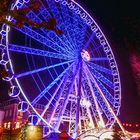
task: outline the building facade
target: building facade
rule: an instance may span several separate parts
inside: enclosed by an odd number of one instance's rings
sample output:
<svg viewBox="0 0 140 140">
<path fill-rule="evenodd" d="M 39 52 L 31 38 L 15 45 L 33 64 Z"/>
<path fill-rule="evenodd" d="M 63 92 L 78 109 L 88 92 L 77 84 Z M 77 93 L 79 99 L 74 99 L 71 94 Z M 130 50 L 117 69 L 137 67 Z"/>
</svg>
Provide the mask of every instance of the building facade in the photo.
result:
<svg viewBox="0 0 140 140">
<path fill-rule="evenodd" d="M 1 104 L 1 107 L 0 107 L 4 114 L 1 121 L 2 121 L 1 126 L 5 129 L 16 129 L 20 128 L 24 125 L 27 120 L 27 113 L 19 112 L 18 111 L 18 107 L 17 109 L 18 104 L 18 100 L 12 99 L 7 101 L 6 101 Z"/>
<path fill-rule="evenodd" d="M 20 134 L 22 127 L 23 129 L 26 123 L 27 125 L 29 113 L 28 111 L 26 112 L 19 112 L 18 110 L 18 106 L 19 100 L 15 99 L 9 99 L 11 100 L 4 101 L 4 102 L 0 104 L 0 140 L 15 140 Z M 42 112 L 44 108 L 45 107 L 39 104 L 36 104 L 36 110 L 40 112 Z M 31 111 L 29 107 L 30 113 Z"/>
</svg>

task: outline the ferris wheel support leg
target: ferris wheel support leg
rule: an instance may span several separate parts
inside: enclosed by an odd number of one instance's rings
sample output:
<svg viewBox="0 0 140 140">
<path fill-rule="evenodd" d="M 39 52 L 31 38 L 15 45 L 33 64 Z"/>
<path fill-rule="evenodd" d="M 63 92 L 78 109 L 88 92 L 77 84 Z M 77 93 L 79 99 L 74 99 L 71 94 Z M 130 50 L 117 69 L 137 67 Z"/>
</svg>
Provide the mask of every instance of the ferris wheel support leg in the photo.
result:
<svg viewBox="0 0 140 140">
<path fill-rule="evenodd" d="M 60 116 L 59 119 L 58 123 L 55 125 L 55 129 L 58 130 L 61 122 L 62 120 L 63 115 L 66 108 L 67 102 L 68 104 L 69 95 L 71 91 L 75 80 L 77 75 L 77 73 L 79 69 L 80 63 L 79 65 L 80 62 L 77 63 L 79 64 L 76 65 L 74 73 L 69 87 L 68 90 L 68 92 L 66 93 L 64 101 L 62 107 L 63 105 L 63 107 L 60 112 L 59 115 Z"/>
<path fill-rule="evenodd" d="M 69 128 L 69 134 L 73 134 L 74 133 L 75 123 L 75 118 L 73 117 L 76 113 L 75 109 L 76 111 L 75 107 L 76 109 L 76 101 L 72 102 L 71 101 L 70 110 L 70 115 Z"/>
<path fill-rule="evenodd" d="M 50 117 L 48 121 L 49 123 L 50 124 L 52 120 L 52 119 L 54 116 L 56 110 L 59 104 L 60 100 L 61 97 L 65 86 L 66 86 L 66 83 L 68 79 L 69 73 L 68 75 L 69 71 L 68 71 L 65 76 L 64 79 L 63 83 L 60 90 L 58 96 L 59 94 L 58 100 L 55 105 L 53 109 Z"/>
<path fill-rule="evenodd" d="M 75 131 L 75 117 L 72 116 L 76 116 L 76 109 L 77 105 L 76 100 L 77 100 L 75 97 L 75 101 L 73 102 L 71 102 L 70 116 L 69 130 L 69 134 L 72 133 L 72 135 Z M 77 81 L 77 77 L 74 82 L 74 85 L 76 97 L 77 97 L 78 96 L 78 92 Z M 81 120 L 79 120 L 79 125 L 81 131 Z"/>
<path fill-rule="evenodd" d="M 81 85 L 82 71 L 82 61 L 78 63 L 80 63 L 79 73 L 78 82 L 78 91 L 77 100 L 76 113 L 76 119 L 75 132 L 77 138 L 78 135 L 78 131 L 79 127 L 78 129 L 79 125 L 79 118 L 80 106 L 81 92 Z"/>
<path fill-rule="evenodd" d="M 97 100 L 96 96 L 95 96 L 93 88 L 88 74 L 85 70 L 85 69 L 84 67 L 84 72 L 87 78 L 89 86 L 91 90 L 92 95 L 96 108 L 97 111 L 99 116 L 100 121 L 102 126 L 98 126 L 101 127 L 103 127 L 104 129 L 105 126 L 103 118 L 101 114 L 99 106 Z M 97 124 L 99 125 L 98 121 Z M 97 120 L 98 120 L 98 119 L 97 118 Z"/>
<path fill-rule="evenodd" d="M 90 109 L 88 108 L 90 107 L 86 107 L 87 112 L 89 117 L 90 122 L 93 129 L 95 128 L 95 125 L 92 118 Z M 82 95 L 85 99 L 86 97 L 86 96 L 84 92 L 83 87 L 81 89 Z"/>
<path fill-rule="evenodd" d="M 121 129 L 123 133 L 127 136 L 127 134 L 125 130 L 120 121 L 113 110 L 105 96 L 97 83 L 95 79 L 88 68 L 86 64 L 83 66 L 85 66 L 89 74 L 95 85 L 99 91 L 104 100 L 108 107 L 114 118 L 117 122 Z"/>
<path fill-rule="evenodd" d="M 64 80 L 64 78 L 63 78 L 55 91 L 53 95 L 48 103 L 45 107 L 44 111 L 42 112 L 41 117 L 44 117 L 45 114 L 50 105 L 55 97 L 58 91 Z M 39 124 L 41 120 L 42 119 L 39 119 L 37 124 Z"/>
</svg>

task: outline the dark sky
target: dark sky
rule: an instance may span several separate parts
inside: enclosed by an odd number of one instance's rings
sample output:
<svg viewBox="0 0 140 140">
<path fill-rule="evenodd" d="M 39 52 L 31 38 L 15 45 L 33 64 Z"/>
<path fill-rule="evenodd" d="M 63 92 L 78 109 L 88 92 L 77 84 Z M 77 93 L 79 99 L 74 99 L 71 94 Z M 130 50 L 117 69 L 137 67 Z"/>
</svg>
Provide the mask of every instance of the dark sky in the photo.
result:
<svg viewBox="0 0 140 140">
<path fill-rule="evenodd" d="M 136 78 L 133 67 L 131 64 L 131 56 L 138 54 L 135 56 L 139 57 L 140 55 L 140 48 L 139 50 L 140 44 L 140 26 L 139 28 L 140 23 L 139 10 L 138 12 L 139 6 L 138 1 L 132 0 L 134 1 L 124 0 L 75 0 L 77 1 L 93 16 L 107 37 L 107 38 L 110 43 L 116 59 L 119 69 L 121 78 L 122 88 L 122 104 L 119 118 L 124 122 L 129 122 L 140 123 L 140 91 L 138 90 L 140 85 L 139 81 L 140 79 L 139 77 Z M 8 83 L 4 82 L 0 80 L 0 101 L 5 99 L 6 97 L 7 99 L 7 91 Z M 140 64 L 139 60 L 137 63 Z"/>
<path fill-rule="evenodd" d="M 110 43 L 114 53 L 119 68 L 122 86 L 122 104 L 119 118 L 124 122 L 135 123 L 140 123 L 140 91 L 138 87 L 140 87 L 140 74 L 139 72 L 139 77 L 136 76 L 136 73 L 134 73 L 135 69 L 131 63 L 131 56 L 136 55 L 138 58 L 140 55 L 140 26 L 139 28 L 140 22 L 140 12 L 138 11 L 139 7 L 138 1 L 132 0 L 134 1 L 124 0 L 76 0 L 81 3 L 84 8 L 93 16 L 107 37 L 107 38 Z M 136 64 L 140 66 L 140 59 L 137 59 Z"/>
</svg>

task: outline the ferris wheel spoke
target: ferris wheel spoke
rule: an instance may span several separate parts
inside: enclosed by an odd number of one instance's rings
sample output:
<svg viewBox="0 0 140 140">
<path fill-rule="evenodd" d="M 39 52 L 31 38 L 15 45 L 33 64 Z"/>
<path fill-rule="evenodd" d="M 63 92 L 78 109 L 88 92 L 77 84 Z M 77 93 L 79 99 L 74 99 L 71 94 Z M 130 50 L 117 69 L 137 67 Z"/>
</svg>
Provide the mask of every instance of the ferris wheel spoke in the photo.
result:
<svg viewBox="0 0 140 140">
<path fill-rule="evenodd" d="M 98 100 L 100 105 L 106 116 L 106 117 L 110 118 L 113 117 L 111 113 L 110 114 L 108 108 L 105 103 L 99 92 L 95 91 L 97 99 Z M 95 79 L 97 82 L 100 88 L 106 97 L 106 98 L 111 105 L 113 106 L 114 104 L 114 99 L 110 92 L 109 92 L 99 80 Z M 90 79 L 92 83 L 92 79 L 90 77 Z M 95 86 L 94 88 L 96 88 Z"/>
<path fill-rule="evenodd" d="M 80 35 L 78 39 L 78 44 L 77 45 L 81 47 L 83 44 L 85 37 L 87 27 L 86 23 L 84 27 L 82 27 L 82 28 L 79 35 Z"/>
<path fill-rule="evenodd" d="M 113 107 L 114 104 L 114 99 L 112 95 L 105 87 L 100 81 L 96 79 L 97 82 L 100 88 L 103 92 L 107 99 Z"/>
<path fill-rule="evenodd" d="M 43 21 L 41 20 L 43 19 L 39 18 L 39 14 L 37 15 L 31 10 L 26 16 L 31 19 L 32 19 L 32 21 L 40 23 Z M 46 14 L 46 10 L 42 9 L 39 9 L 40 14 L 46 19 L 46 17 L 50 16 L 49 17 L 51 18 L 50 14 L 47 12 L 48 15 L 45 17 L 42 15 L 42 11 L 44 14 L 44 10 Z M 46 34 L 48 33 L 48 30 L 43 29 L 45 28 L 40 28 L 40 30 L 44 35 L 46 38 Z M 47 18 L 46 23 L 48 20 Z"/>
<path fill-rule="evenodd" d="M 77 128 L 75 120 L 76 120 L 76 116 L 77 112 L 76 114 L 77 108 L 77 103 L 78 89 L 77 82 L 78 80 L 76 76 L 74 83 L 75 95 L 75 100 L 73 101 L 71 101 L 70 113 L 70 117 L 71 121 L 69 124 L 70 132 L 68 133 L 72 132 L 70 133 L 75 133 L 76 132 L 76 128 Z M 79 123 L 78 125 L 81 129 L 81 121 L 79 118 Z"/>
<path fill-rule="evenodd" d="M 62 15 L 61 17 L 59 13 L 61 12 L 57 10 L 59 9 L 57 9 L 55 4 L 52 4 L 54 5 L 50 7 L 50 11 L 51 9 L 53 13 L 55 18 L 61 21 L 60 22 L 58 25 L 58 26 L 64 30 L 64 32 L 63 36 L 60 37 L 64 40 L 62 41 L 66 43 L 64 44 L 68 44 L 69 48 L 71 48 L 72 50 L 73 46 L 72 44 L 73 44 L 72 40 L 71 42 L 69 38 L 70 36 L 68 33 L 68 28 L 69 30 L 68 26 L 70 23 L 69 21 L 68 23 L 69 15 L 68 13 L 67 18 L 63 18 L 63 14 L 66 14 L 67 13 L 67 9 L 65 8 L 64 10 L 62 7 L 64 6 L 61 5 L 61 10 Z M 55 9 L 52 8 L 55 7 Z M 67 34 L 67 38 L 66 36 Z"/>
<path fill-rule="evenodd" d="M 58 37 L 58 35 L 55 35 L 57 34 L 52 31 L 46 32 L 46 30 L 42 29 L 44 28 L 39 29 L 43 32 L 44 32 L 45 35 L 52 41 L 59 46 L 63 46 L 60 48 L 63 48 L 63 52 L 65 49 L 65 52 L 70 53 L 70 51 L 68 51 L 68 47 L 69 49 L 71 45 L 69 44 L 68 46 L 65 42 L 66 37 L 63 41 L 61 38 L 63 37 Z M 47 20 L 46 18 L 46 14 L 49 14 L 46 9 L 44 10 L 43 8 L 43 13 L 41 10 L 40 12 L 44 18 L 47 23 L 48 18 Z M 32 18 L 33 16 L 34 18 L 39 20 L 37 16 L 36 18 L 36 16 L 33 12 L 32 14 Z M 64 35 L 63 36 L 64 38 Z"/>
<path fill-rule="evenodd" d="M 32 29 L 26 26 L 24 26 L 24 27 L 20 29 L 16 29 L 18 30 L 26 35 L 27 35 L 37 41 L 40 42 L 40 43 L 45 45 L 45 46 L 50 48 L 56 51 L 57 52 L 62 53 L 66 52 L 64 48 L 61 46 L 60 46 L 55 42 L 54 42 L 48 38 L 43 36 L 44 35 L 42 35 L 38 33 Z"/>
<path fill-rule="evenodd" d="M 33 79 L 34 83 L 35 83 L 37 88 L 38 88 L 39 91 L 41 91 L 41 90 L 40 86 L 39 86 L 37 81 L 35 77 L 33 76 L 35 75 L 31 75 L 31 76 Z M 31 67 L 28 60 L 28 55 L 26 55 L 26 59 L 29 70 L 31 71 Z"/>
<path fill-rule="evenodd" d="M 67 21 L 67 19 L 64 19 L 62 18 L 62 14 L 61 13 L 65 11 L 61 11 L 61 8 L 58 8 L 58 7 L 55 1 L 53 1 L 50 3 L 49 1 L 48 6 L 49 10 L 53 17 L 55 17 L 57 19 L 58 27 L 61 27 L 62 29 L 65 28 L 61 26 L 65 24 L 62 24 L 66 21 L 65 20 Z M 65 25 L 65 26 L 66 26 L 67 25 Z"/>
<path fill-rule="evenodd" d="M 76 47 L 75 40 L 74 42 L 75 38 L 73 37 L 72 39 L 71 37 L 73 33 L 73 31 L 71 34 L 71 32 L 67 30 L 66 32 L 67 38 L 69 41 L 71 45 L 70 46 L 71 50 L 74 51 Z M 69 26 L 71 25 L 67 26 L 67 28 L 70 28 Z M 72 29 L 70 29 L 70 30 L 71 30 Z"/>
<path fill-rule="evenodd" d="M 114 90 L 114 86 L 112 82 L 113 81 L 111 81 L 104 76 L 99 72 L 94 69 L 93 68 L 91 73 L 95 76 L 94 77 L 102 82 L 112 89 Z"/>
<path fill-rule="evenodd" d="M 90 107 L 86 107 L 86 109 L 87 115 L 90 121 L 92 129 L 95 128 L 95 124 L 94 124 L 92 115 L 91 114 Z M 83 98 L 88 99 L 90 102 L 90 98 L 89 100 L 88 97 L 85 93 L 82 85 L 81 87 L 81 91 Z M 97 119 L 96 117 L 95 120 Z"/>
<path fill-rule="evenodd" d="M 69 64 L 69 67 L 68 67 L 56 78 L 41 92 L 32 102 L 32 105 L 34 105 L 43 97 L 44 97 L 45 94 L 58 82 L 69 70 L 73 65 L 73 62 L 70 66 Z M 52 95 L 51 94 L 51 96 L 52 96 Z"/>
<path fill-rule="evenodd" d="M 47 33 L 47 37 L 51 39 L 50 40 L 54 42 L 54 43 L 61 48 L 61 53 L 64 54 L 62 53 L 67 54 L 72 56 L 71 48 L 71 44 L 69 45 L 66 44 L 65 41 L 63 41 L 59 36 L 58 38 L 58 34 L 57 36 L 53 31 L 51 31 Z M 53 34 L 53 37 L 49 35 L 52 34 Z M 64 36 L 64 35 L 63 34 L 63 36 Z M 61 46 L 62 47 L 60 47 L 60 46 Z"/>
<path fill-rule="evenodd" d="M 109 111 L 117 122 L 124 134 L 126 134 L 125 130 L 122 125 L 120 121 L 117 117 L 114 111 L 113 110 L 113 109 L 108 101 L 105 96 L 103 92 L 99 86 L 96 80 L 91 73 L 87 66 L 85 65 L 88 72 L 90 76 L 96 87 L 100 93 L 107 106 L 109 110 Z"/>
<path fill-rule="evenodd" d="M 22 46 L 14 44 L 9 44 L 9 46 L 8 50 L 13 52 L 17 52 L 27 54 L 35 55 L 44 56 L 52 58 L 56 58 L 65 60 L 69 60 L 70 59 L 67 55 L 56 53 L 51 52 L 38 49 L 34 49 L 34 47 L 32 48 L 25 46 L 27 47 L 23 46 Z"/>
<path fill-rule="evenodd" d="M 109 69 L 99 65 L 92 62 L 88 62 L 87 64 L 91 69 L 95 69 L 99 71 L 103 72 L 107 74 L 112 75 L 112 71 Z"/>
<path fill-rule="evenodd" d="M 64 29 L 64 35 L 60 37 L 63 39 L 64 42 L 68 45 L 71 50 L 74 50 L 75 47 L 74 41 L 70 38 L 70 35 L 69 32 L 68 33 L 69 25 L 67 25 L 67 22 L 63 22 L 61 26 Z M 67 25 L 67 26 L 66 25 Z M 65 26 L 66 26 L 66 27 Z"/>
<path fill-rule="evenodd" d="M 66 50 L 71 46 L 70 42 L 68 46 L 67 44 L 69 43 L 65 43 L 65 42 L 67 38 L 66 39 L 65 34 L 61 37 L 62 36 L 58 37 L 58 35 L 54 34 L 56 33 L 50 32 L 46 34 L 52 39 L 52 40 L 58 43 L 59 42 L 60 45 L 61 43 Z M 42 13 L 41 11 L 41 13 L 44 18 L 46 22 L 48 19 L 46 19 L 46 15 L 50 14 L 49 13 L 46 9 L 44 11 L 44 8 Z M 63 23 L 62 23 L 58 26 L 62 26 Z M 63 41 L 61 38 L 63 38 L 64 37 Z M 61 17 L 60 15 L 59 18 L 61 18 Z M 62 20 L 63 19 L 61 19 L 61 20 Z M 65 32 L 65 31 L 64 30 L 64 32 Z M 56 40 L 57 40 L 57 41 L 56 41 Z"/>
<path fill-rule="evenodd" d="M 85 27 L 87 27 L 83 25 L 82 27 L 84 28 L 80 29 L 81 28 L 77 25 L 81 23 L 79 22 L 82 22 L 79 16 L 76 17 L 76 14 L 70 13 L 68 8 L 64 8 L 66 7 L 62 4 L 61 6 L 62 16 L 64 24 L 63 25 L 65 29 L 67 36 L 68 39 L 71 45 L 72 50 L 75 50 L 77 46 L 79 47 L 82 45 L 78 44 L 79 41 L 83 39 L 82 36 L 85 32 Z M 68 18 L 65 18 L 66 17 Z"/>
<path fill-rule="evenodd" d="M 79 126 L 77 125 L 79 125 L 80 113 L 79 111 L 80 107 L 81 93 L 81 87 L 82 83 L 81 85 L 82 75 L 82 66 L 83 62 L 81 62 L 83 61 L 79 62 L 79 69 L 77 79 L 78 83 L 78 87 L 77 91 L 78 89 L 77 93 L 78 92 L 77 96 L 77 100 L 76 113 L 75 126 L 75 131 L 76 135 L 78 135 L 77 132 Z"/>
<path fill-rule="evenodd" d="M 80 19 L 79 20 L 79 22 L 78 20 L 75 24 L 75 21 L 74 24 L 71 20 L 66 22 L 68 22 L 67 25 L 68 23 L 66 31 L 67 31 L 67 33 L 68 39 L 72 45 L 74 50 L 77 49 L 81 49 L 79 48 L 83 45 L 83 41 L 84 39 L 87 26 L 85 23 L 85 26 L 77 25 L 77 22 L 79 25 L 80 23 L 79 24 L 80 20 Z M 78 18 L 81 18 L 79 17 L 78 17 Z"/>
<path fill-rule="evenodd" d="M 114 85 L 113 85 L 112 81 L 111 81 L 104 76 L 104 75 L 99 72 L 100 71 L 95 70 L 95 68 L 90 66 L 90 65 L 87 66 L 91 68 L 89 69 L 92 69 L 92 73 L 96 79 L 100 80 L 101 81 L 105 84 L 112 89 L 114 89 Z"/>
<path fill-rule="evenodd" d="M 68 18 L 67 19 L 63 19 L 63 21 L 61 25 L 60 24 L 60 29 L 61 27 L 64 31 L 64 35 L 60 38 L 63 38 L 63 40 L 67 45 L 68 43 L 69 48 L 72 50 L 74 50 L 76 45 L 74 41 L 75 38 L 71 36 L 73 36 L 73 34 L 75 34 L 73 30 L 74 30 L 74 27 L 72 27 L 69 17 L 69 15 L 67 15 Z M 61 12 L 64 13 L 64 12 L 65 11 Z"/>
<path fill-rule="evenodd" d="M 104 100 L 100 93 L 100 92 L 97 88 L 96 86 L 95 88 L 95 85 L 92 81 L 91 79 L 92 84 L 94 88 L 95 95 L 97 99 L 97 101 L 100 107 L 100 111 L 102 115 L 102 116 L 106 116 L 107 119 L 110 120 L 110 118 L 114 118 L 110 112 L 109 109 Z M 100 125 L 100 122 L 96 122 L 99 123 Z"/>
<path fill-rule="evenodd" d="M 49 11 L 51 11 L 51 12 L 54 16 L 54 17 L 58 15 L 61 15 L 57 5 L 55 1 L 49 2 L 46 1 L 47 6 L 48 4 Z M 61 18 L 61 17 L 60 16 L 60 18 Z"/>
<path fill-rule="evenodd" d="M 81 48 L 81 47 L 83 44 L 82 45 L 84 36 L 83 33 L 84 35 L 84 31 L 83 31 L 77 27 L 71 27 L 71 28 L 67 33 L 69 37 L 70 35 L 69 39 L 71 42 L 72 44 L 73 42 L 73 47 L 74 45 L 73 50 L 78 50 L 78 52 Z"/>
<path fill-rule="evenodd" d="M 64 100 L 62 104 L 63 109 L 62 107 L 61 109 L 58 116 L 59 116 L 59 119 L 55 126 L 55 129 L 58 130 L 60 126 L 60 124 L 62 120 L 66 107 L 68 103 L 69 97 L 69 95 L 71 91 L 74 84 L 75 79 L 79 70 L 80 64 L 80 63 L 79 61 L 75 69 L 72 79 L 67 92 L 64 98 Z"/>
<path fill-rule="evenodd" d="M 62 43 L 64 48 L 66 48 L 67 51 L 67 48 L 72 48 L 71 45 L 71 43 L 70 43 L 65 35 L 65 34 L 64 32 L 63 36 L 59 37 L 54 33 L 52 34 L 55 34 L 55 37 L 59 38 L 60 43 Z M 51 18 L 51 16 L 49 12 L 47 11 L 45 7 L 43 7 L 45 8 L 40 10 L 40 14 L 42 15 L 46 22 L 47 21 L 48 21 L 49 18 Z M 68 30 L 64 27 L 62 26 L 67 24 L 65 24 L 65 23 L 65 21 L 59 25 L 60 27 L 66 29 L 64 30 Z M 48 34 L 46 35 L 52 39 L 52 36 L 50 36 L 50 33 L 48 33 L 41 29 L 41 30 L 46 33 L 44 34 Z M 61 39 L 62 37 L 63 39 L 64 40 Z"/>
<path fill-rule="evenodd" d="M 42 23 L 42 19 L 38 17 L 40 16 L 38 15 L 41 15 L 42 11 L 40 7 L 39 12 L 39 14 L 35 14 L 34 11 L 30 10 L 30 11 L 26 16 L 32 20 L 32 21 L 40 23 L 41 21 Z M 45 30 L 42 28 L 40 28 L 40 30 L 44 35 L 45 36 L 46 36 L 46 32 L 47 34 L 46 30 Z M 45 18 L 51 15 L 48 13 L 46 14 L 48 14 Z"/>
<path fill-rule="evenodd" d="M 63 78 L 57 87 L 55 91 L 51 97 L 51 99 L 49 101 L 45 106 L 45 108 L 41 114 L 41 117 L 45 117 L 44 116 L 49 107 L 52 103 L 55 97 L 58 92 L 64 81 L 64 76 Z M 40 123 L 41 119 L 40 120 L 39 118 L 38 123 Z M 55 107 L 55 106 L 54 105 L 54 107 Z"/>
<path fill-rule="evenodd" d="M 86 33 L 87 29 L 87 25 L 86 22 L 81 19 L 80 15 L 79 15 L 74 12 L 72 14 L 73 19 L 72 17 L 72 25 L 74 25 L 78 28 L 75 29 L 74 27 L 75 40 L 76 46 L 80 47 L 84 44 L 83 43 Z"/>
<path fill-rule="evenodd" d="M 97 43 L 94 39 L 95 37 L 96 39 L 96 32 L 92 32 L 92 34 L 88 32 L 86 34 L 88 39 L 86 43 L 84 43 L 88 45 L 86 45 L 87 47 L 91 44 L 93 46 L 92 50 L 94 54 L 94 51 L 96 51 L 103 47 L 103 45 Z M 86 49 L 86 47 L 83 48 Z M 93 37 L 93 38 L 92 39 L 92 37 Z M 91 40 L 90 41 L 90 39 L 91 39 Z"/>
<path fill-rule="evenodd" d="M 114 99 L 112 95 L 106 88 L 102 83 L 103 82 L 99 82 L 101 81 L 96 78 L 97 81 L 100 86 L 100 87 L 102 90 L 103 92 L 104 90 L 104 93 L 109 102 L 113 105 L 114 103 Z M 92 65 L 87 65 L 90 67 Z M 95 69 L 93 68 L 91 67 L 91 69 Z"/>
<path fill-rule="evenodd" d="M 66 30 L 67 37 L 70 42 L 72 44 L 73 48 L 74 51 L 77 45 L 76 44 L 76 32 L 75 31 L 76 27 L 74 27 L 70 24 L 72 23 L 66 23 L 70 25 L 67 25 L 67 28 L 70 30 Z M 69 22 L 70 22 L 70 21 L 69 20 Z"/>
<path fill-rule="evenodd" d="M 59 103 L 61 99 L 63 93 L 67 83 L 70 71 L 70 68 L 69 70 L 66 74 L 64 78 L 63 84 L 62 85 L 58 94 L 58 97 L 57 102 L 53 103 L 55 104 L 52 110 L 52 112 L 48 120 L 48 121 L 50 124 L 54 116 L 59 105 Z"/>
<path fill-rule="evenodd" d="M 67 64 L 68 65 L 75 60 L 70 60 L 72 61 L 68 61 L 56 64 L 45 67 L 40 68 L 35 70 L 33 70 L 26 72 L 15 75 L 14 78 L 20 78 L 24 76 L 28 76 L 28 75 L 40 72 L 53 68 L 63 65 Z"/>
<path fill-rule="evenodd" d="M 61 24 L 62 28 L 64 28 L 66 33 L 64 33 L 68 36 L 63 39 L 68 41 L 66 42 L 70 42 L 68 43 L 72 49 L 74 49 L 76 44 L 75 43 L 74 38 L 71 37 L 72 33 L 69 32 L 72 30 L 73 30 L 73 24 L 71 24 L 71 19 L 68 9 L 64 7 L 66 6 L 62 5 L 61 4 L 61 9 L 63 22 L 62 26 Z M 66 17 L 68 18 L 65 18 Z"/>
<path fill-rule="evenodd" d="M 58 45 L 63 47 L 64 51 L 65 49 L 66 54 L 71 55 L 72 55 L 72 50 L 71 52 L 72 48 L 71 50 L 71 45 L 69 46 L 65 43 L 66 42 L 62 40 L 61 37 L 60 37 L 53 32 L 50 32 L 46 34 L 51 38 L 51 39 L 53 42 L 57 42 Z"/>
<path fill-rule="evenodd" d="M 90 87 L 90 90 L 92 94 L 92 97 L 94 101 L 96 108 L 99 118 L 100 123 L 101 121 L 102 127 L 105 127 L 105 125 L 102 115 L 100 111 L 101 110 L 99 105 L 97 101 L 98 101 L 98 100 L 94 92 L 94 89 L 93 89 L 91 81 L 86 67 L 85 68 L 85 64 L 83 69 L 87 79 L 89 87 Z"/>
<path fill-rule="evenodd" d="M 108 58 L 106 57 L 93 57 L 95 58 L 90 58 L 90 61 L 108 61 Z"/>
<path fill-rule="evenodd" d="M 51 15 L 46 8 L 43 2 L 43 7 L 39 9 L 40 15 L 45 19 L 43 20 L 48 21 L 48 19 L 52 17 Z"/>
<path fill-rule="evenodd" d="M 89 46 L 91 42 L 95 36 L 96 35 L 95 32 L 93 32 L 86 43 L 84 47 L 84 49 L 87 49 Z"/>
<path fill-rule="evenodd" d="M 98 46 L 93 44 L 92 42 L 93 47 L 94 46 L 96 47 L 92 49 L 93 53 L 95 51 L 99 51 L 97 50 L 102 49 L 103 46 L 102 45 L 98 45 Z"/>
<path fill-rule="evenodd" d="M 90 86 L 89 88 L 88 82 L 86 77 L 87 76 L 83 74 L 83 77 L 81 77 L 85 80 L 83 80 L 82 89 L 83 90 L 85 95 L 87 98 L 88 99 L 89 99 L 91 103 L 91 108 L 90 106 L 91 112 L 93 117 L 92 118 L 94 117 L 95 123 L 98 124 L 99 117 L 96 106 L 91 93 L 90 90 Z"/>
</svg>

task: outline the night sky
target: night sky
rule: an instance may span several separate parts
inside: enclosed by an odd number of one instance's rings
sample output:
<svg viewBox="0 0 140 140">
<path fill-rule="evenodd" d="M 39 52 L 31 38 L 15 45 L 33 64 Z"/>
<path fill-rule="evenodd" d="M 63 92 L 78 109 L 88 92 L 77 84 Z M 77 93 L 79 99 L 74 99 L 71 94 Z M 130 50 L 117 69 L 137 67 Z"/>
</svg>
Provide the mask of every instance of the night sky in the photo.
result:
<svg viewBox="0 0 140 140">
<path fill-rule="evenodd" d="M 134 1 L 122 0 L 77 0 L 94 18 L 105 34 L 111 46 L 115 56 L 118 66 L 120 73 L 122 88 L 122 104 L 119 118 L 120 118 L 122 122 L 135 123 L 139 123 L 140 125 L 140 69 L 140 34 L 140 26 L 139 28 L 140 23 L 139 10 L 138 12 L 139 6 L 138 8 L 139 5 L 137 1 L 133 0 Z M 7 91 L 8 83 L 5 82 L 0 80 L 0 101 L 7 99 L 8 97 Z"/>
<path fill-rule="evenodd" d="M 140 123 L 140 70 L 140 26 L 139 28 L 140 22 L 140 17 L 138 9 L 139 9 L 138 5 L 138 1 L 118 0 L 77 0 L 94 18 L 105 34 L 111 46 L 115 56 L 118 66 L 120 74 L 121 79 L 122 91 L 122 104 L 119 118 L 123 121 L 121 122 L 135 123 Z M 134 59 L 133 61 L 132 57 L 136 57 L 135 61 Z"/>
</svg>

